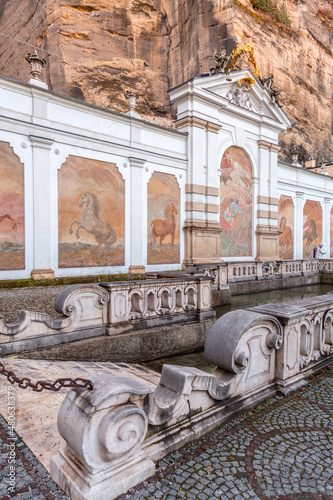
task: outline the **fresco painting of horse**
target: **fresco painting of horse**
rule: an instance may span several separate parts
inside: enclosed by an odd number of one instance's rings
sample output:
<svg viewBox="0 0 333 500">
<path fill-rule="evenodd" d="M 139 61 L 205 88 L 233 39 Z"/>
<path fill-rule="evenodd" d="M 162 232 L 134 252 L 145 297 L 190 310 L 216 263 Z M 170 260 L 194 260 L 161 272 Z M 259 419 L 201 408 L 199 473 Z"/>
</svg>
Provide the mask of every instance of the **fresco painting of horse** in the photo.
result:
<svg viewBox="0 0 333 500">
<path fill-rule="evenodd" d="M 278 205 L 279 235 L 279 255 L 281 259 L 293 259 L 294 251 L 294 208 L 293 201 L 291 197 L 282 195 L 279 200 Z"/>
<path fill-rule="evenodd" d="M 252 169 L 250 161 L 245 151 L 237 147 L 230 147 L 224 152 L 221 163 L 220 192 L 220 226 L 222 230 L 220 238 L 220 254 L 222 257 L 245 256 L 252 256 Z"/>
<path fill-rule="evenodd" d="M 158 248 L 157 243 L 157 238 L 159 238 L 159 246 L 163 248 L 163 241 L 166 236 L 170 235 L 171 237 L 172 252 L 174 252 L 174 243 L 176 226 L 175 215 L 179 214 L 173 202 L 167 205 L 164 214 L 164 220 L 160 219 L 156 219 L 151 222 L 151 229 L 150 236 L 151 234 L 150 249 L 151 250 L 153 245 Z"/>
<path fill-rule="evenodd" d="M 5 142 L 0 142 L 0 175 L 1 179 L 0 192 L 0 205 L 1 209 L 0 220 L 0 270 L 19 270 L 25 268 L 25 227 L 24 204 L 24 166 L 9 144 Z"/>
<path fill-rule="evenodd" d="M 58 173 L 58 254 L 59 268 L 78 267 L 119 266 L 124 265 L 125 251 L 125 183 L 116 166 L 110 163 L 73 156 L 69 156 Z"/>
<path fill-rule="evenodd" d="M 158 172 L 154 172 L 151 177 L 148 186 L 147 226 L 148 230 L 147 239 L 147 264 L 180 263 L 180 225 L 179 218 L 180 192 L 177 180 L 174 175 Z"/>
<path fill-rule="evenodd" d="M 86 192 L 82 195 L 78 204 L 81 207 L 86 206 L 85 207 L 81 216 L 80 221 L 74 220 L 72 221 L 68 232 L 73 235 L 73 225 L 78 225 L 75 234 L 78 240 L 80 237 L 79 231 L 82 229 L 94 236 L 98 244 L 96 250 L 105 249 L 110 249 L 114 242 L 116 241 L 117 235 L 108 222 L 99 220 L 100 207 L 97 196 L 95 194 Z"/>
<path fill-rule="evenodd" d="M 319 244 L 322 240 L 322 208 L 320 202 L 312 200 L 307 200 L 304 206 L 303 213 L 303 258 L 310 258 L 311 253 L 314 246 Z"/>
</svg>

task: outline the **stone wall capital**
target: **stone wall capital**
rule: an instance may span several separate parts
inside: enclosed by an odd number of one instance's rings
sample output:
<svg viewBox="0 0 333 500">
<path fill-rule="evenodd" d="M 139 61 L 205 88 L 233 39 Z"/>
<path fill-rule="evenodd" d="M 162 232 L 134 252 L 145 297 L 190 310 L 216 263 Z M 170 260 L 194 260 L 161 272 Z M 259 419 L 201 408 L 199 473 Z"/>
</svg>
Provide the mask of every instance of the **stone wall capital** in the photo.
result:
<svg viewBox="0 0 333 500">
<path fill-rule="evenodd" d="M 141 158 L 137 157 L 132 157 L 131 155 L 128 159 L 131 167 L 143 168 L 145 163 L 146 163 L 146 159 Z"/>
<path fill-rule="evenodd" d="M 216 124 L 211 122 L 207 122 L 206 127 L 207 131 L 210 132 L 217 134 L 222 127 L 222 125 Z"/>
<path fill-rule="evenodd" d="M 257 144 L 258 144 L 258 148 L 260 149 L 264 149 L 269 150 L 270 148 L 271 143 L 270 145 L 270 143 L 262 140 L 259 140 Z"/>
<path fill-rule="evenodd" d="M 50 150 L 54 142 L 54 139 L 50 138 L 47 138 L 33 135 L 29 135 L 29 138 L 33 147 L 36 147 L 42 149 Z"/>
</svg>

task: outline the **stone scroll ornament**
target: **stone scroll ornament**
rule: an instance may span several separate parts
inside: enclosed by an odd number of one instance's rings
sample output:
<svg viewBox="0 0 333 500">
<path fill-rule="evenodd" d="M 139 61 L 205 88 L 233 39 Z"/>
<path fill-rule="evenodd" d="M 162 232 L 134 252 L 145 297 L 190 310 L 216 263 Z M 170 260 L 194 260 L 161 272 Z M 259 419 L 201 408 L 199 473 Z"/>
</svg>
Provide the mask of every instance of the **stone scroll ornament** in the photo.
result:
<svg viewBox="0 0 333 500">
<path fill-rule="evenodd" d="M 217 321 L 209 333 L 205 348 L 206 358 L 218 366 L 214 374 L 209 374 L 196 368 L 164 365 L 159 385 L 155 388 L 135 379 L 99 374 L 90 378 L 94 385 L 94 390 L 75 389 L 69 392 L 61 406 L 58 417 L 58 429 L 66 444 L 65 448 L 51 460 L 51 476 L 72 500 L 112 500 L 155 473 L 154 462 L 173 450 L 209 431 L 225 419 L 224 411 L 228 411 L 234 395 L 239 403 L 239 393 L 244 400 L 249 394 L 252 403 L 267 394 L 267 387 L 275 385 L 275 352 L 282 344 L 281 324 L 273 317 L 248 311 L 239 311 L 229 313 Z"/>
<path fill-rule="evenodd" d="M 0 348 L 3 354 L 9 354 L 27 349 L 53 345 L 57 342 L 55 334 L 59 336 L 61 335 L 74 336 L 78 331 L 82 339 L 85 331 L 91 336 L 103 334 L 107 320 L 107 310 L 106 306 L 109 300 L 109 293 L 99 285 L 91 284 L 84 285 L 72 285 L 60 292 L 55 302 L 55 310 L 63 316 L 56 320 L 48 314 L 32 311 L 21 311 L 16 321 L 12 323 L 6 323 L 0 315 Z"/>
<path fill-rule="evenodd" d="M 155 470 L 154 464 L 140 448 L 148 430 L 148 418 L 143 409 L 145 398 L 153 389 L 135 379 L 114 377 L 100 374 L 90 378 L 96 388 L 93 392 L 85 390 L 70 391 L 63 402 L 58 417 L 58 430 L 66 442 L 66 447 L 51 460 L 51 476 L 72 500 L 93 499 L 113 499 L 154 474 Z"/>
</svg>

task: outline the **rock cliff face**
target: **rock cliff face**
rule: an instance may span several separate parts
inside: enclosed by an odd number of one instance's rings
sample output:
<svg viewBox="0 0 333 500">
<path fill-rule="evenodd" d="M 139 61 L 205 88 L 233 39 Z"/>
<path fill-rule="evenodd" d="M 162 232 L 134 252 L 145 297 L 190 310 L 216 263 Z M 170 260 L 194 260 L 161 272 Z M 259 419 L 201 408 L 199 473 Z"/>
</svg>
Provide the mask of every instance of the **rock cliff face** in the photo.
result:
<svg viewBox="0 0 333 500">
<path fill-rule="evenodd" d="M 15 2 L 0 0 L 0 32 L 14 38 L 1 37 L 0 60 L 0 73 L 25 81 L 29 80 L 29 68 L 23 56 L 36 45 L 48 52 L 39 52 L 47 61 L 45 79 L 51 89 L 113 110 L 124 111 L 128 109 L 124 91 L 132 87 L 140 97 L 137 110 L 147 119 L 165 124 L 172 124 L 172 114 L 167 93 L 168 89 L 204 72 L 214 66 L 213 51 L 225 45 L 229 52 L 234 46 L 249 43 L 254 47 L 257 62 L 263 77 L 273 72 L 276 86 L 281 91 L 280 102 L 293 122 L 293 126 L 280 138 L 284 156 L 287 157 L 295 146 L 301 146 L 306 156 L 333 159 L 332 130 L 333 9 L 332 0 L 286 0 L 286 8 L 292 24 L 290 28 L 277 23 L 267 14 L 254 10 L 250 0 L 112 0 L 22 0 Z M 22 40 L 32 45 L 24 45 L 13 38 Z"/>
</svg>

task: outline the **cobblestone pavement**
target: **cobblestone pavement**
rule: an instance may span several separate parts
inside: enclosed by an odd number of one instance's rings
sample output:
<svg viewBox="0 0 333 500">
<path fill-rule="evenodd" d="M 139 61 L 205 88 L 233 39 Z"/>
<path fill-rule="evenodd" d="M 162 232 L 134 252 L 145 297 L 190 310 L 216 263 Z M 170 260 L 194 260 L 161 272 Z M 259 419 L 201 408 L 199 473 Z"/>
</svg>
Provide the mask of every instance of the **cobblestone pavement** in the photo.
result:
<svg viewBox="0 0 333 500">
<path fill-rule="evenodd" d="M 121 496 L 118 500 L 197 499 L 201 500 L 226 499 L 242 500 L 246 499 L 301 500 L 333 500 L 333 370 L 327 369 L 312 379 L 306 389 L 288 397 L 277 396 L 269 399 L 196 442 L 166 457 L 159 462 L 155 476 Z"/>
<path fill-rule="evenodd" d="M 0 414 L 0 500 L 15 499 L 20 500 L 31 499 L 38 500 L 69 499 L 64 494 L 52 480 L 47 471 L 16 433 L 9 429 L 7 423 Z M 14 485 L 11 492 L 11 487 L 13 476 L 11 471 L 12 463 L 11 464 L 12 457 L 10 453 L 12 449 L 12 443 L 15 443 L 15 476 Z"/>
<path fill-rule="evenodd" d="M 169 455 L 159 462 L 155 476 L 121 496 L 118 500 L 196 499 L 203 500 L 224 499 L 317 500 L 333 500 L 333 371 L 329 368 L 312 378 L 307 387 L 288 397 L 277 396 L 268 399 L 252 410 L 247 411 L 212 433 L 184 448 Z M 10 434 L 7 424 L 0 415 L 0 500 L 15 499 L 68 499 L 51 479 L 47 471 L 20 438 L 14 435 L 16 460 L 16 483 L 14 492 L 8 491 Z"/>
</svg>

